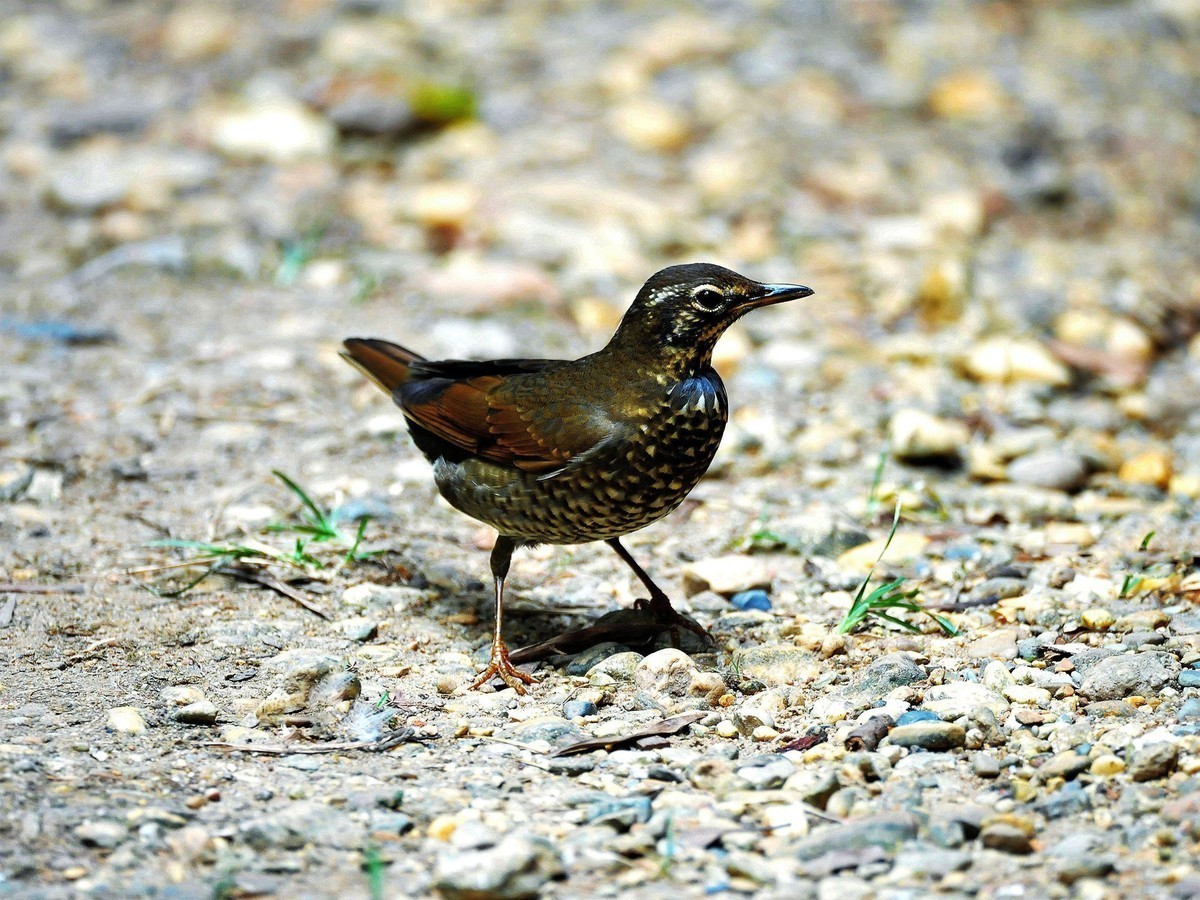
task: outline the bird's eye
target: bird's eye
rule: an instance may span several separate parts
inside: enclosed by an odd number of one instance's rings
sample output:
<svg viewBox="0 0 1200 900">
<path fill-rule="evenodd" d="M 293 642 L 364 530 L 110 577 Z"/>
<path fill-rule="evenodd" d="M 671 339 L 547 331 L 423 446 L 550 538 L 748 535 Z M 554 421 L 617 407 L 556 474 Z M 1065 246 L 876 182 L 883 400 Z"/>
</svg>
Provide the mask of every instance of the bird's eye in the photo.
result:
<svg viewBox="0 0 1200 900">
<path fill-rule="evenodd" d="M 720 292 L 711 287 L 706 286 L 697 289 L 693 292 L 692 297 L 693 304 L 702 311 L 711 313 L 719 310 L 724 302 L 724 297 Z"/>
</svg>

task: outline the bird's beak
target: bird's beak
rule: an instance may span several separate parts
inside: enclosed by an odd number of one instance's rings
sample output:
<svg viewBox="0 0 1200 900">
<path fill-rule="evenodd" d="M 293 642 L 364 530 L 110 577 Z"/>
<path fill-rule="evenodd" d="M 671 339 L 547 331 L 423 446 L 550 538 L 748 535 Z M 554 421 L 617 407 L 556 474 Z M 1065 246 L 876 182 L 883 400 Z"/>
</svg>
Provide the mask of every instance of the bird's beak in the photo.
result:
<svg viewBox="0 0 1200 900">
<path fill-rule="evenodd" d="M 807 286 L 792 284 L 761 284 L 761 292 L 756 296 L 748 299 L 744 306 L 747 310 L 808 297 L 815 292 Z"/>
</svg>

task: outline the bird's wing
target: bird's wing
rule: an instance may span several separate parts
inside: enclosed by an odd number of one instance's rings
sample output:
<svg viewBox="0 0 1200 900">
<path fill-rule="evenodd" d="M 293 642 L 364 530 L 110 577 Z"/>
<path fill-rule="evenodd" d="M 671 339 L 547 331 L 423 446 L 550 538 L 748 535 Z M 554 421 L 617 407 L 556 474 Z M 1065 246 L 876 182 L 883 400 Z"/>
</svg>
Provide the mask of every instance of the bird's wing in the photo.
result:
<svg viewBox="0 0 1200 900">
<path fill-rule="evenodd" d="M 421 363 L 413 367 L 415 378 L 397 388 L 393 395 L 407 417 L 426 431 L 481 459 L 550 477 L 567 468 L 573 459 L 612 439 L 621 429 L 600 410 L 558 396 L 551 384 L 520 377 L 546 369 L 554 363 L 545 360 L 501 361 L 495 363 Z"/>
</svg>

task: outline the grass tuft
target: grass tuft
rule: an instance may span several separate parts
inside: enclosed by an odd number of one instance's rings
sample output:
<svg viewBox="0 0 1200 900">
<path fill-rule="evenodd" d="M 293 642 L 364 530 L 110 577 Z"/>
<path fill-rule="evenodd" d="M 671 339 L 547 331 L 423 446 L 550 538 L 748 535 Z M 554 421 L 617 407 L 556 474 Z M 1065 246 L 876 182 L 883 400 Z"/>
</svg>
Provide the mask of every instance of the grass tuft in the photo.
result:
<svg viewBox="0 0 1200 900">
<path fill-rule="evenodd" d="M 321 573 L 333 573 L 345 566 L 366 561 L 384 552 L 362 549 L 370 518 L 362 517 L 353 536 L 348 536 L 336 526 L 334 511 L 321 508 L 298 483 L 281 471 L 272 472 L 300 500 L 299 522 L 269 524 L 265 529 L 265 536 L 284 533 L 292 537 L 291 543 L 280 546 L 250 536 L 239 541 L 213 542 L 182 540 L 163 540 L 151 542 L 147 546 L 172 548 L 190 551 L 191 555 L 180 563 L 141 569 L 139 573 L 202 569 L 198 575 L 191 576 L 180 586 L 170 587 L 148 584 L 148 589 L 164 598 L 179 597 L 194 588 L 206 578 L 234 566 L 258 569 L 283 568 L 308 577 L 315 577 Z"/>
<path fill-rule="evenodd" d="M 868 588 L 876 567 L 889 547 L 897 530 L 901 515 L 901 506 L 897 503 L 891 528 L 882 550 L 861 584 L 851 605 L 838 628 L 838 633 L 843 634 L 849 633 L 861 625 L 870 617 L 877 618 L 911 632 L 920 632 L 918 626 L 893 614 L 895 610 L 926 615 L 935 621 L 945 634 L 952 636 L 958 634 L 958 629 L 947 619 L 925 608 L 915 600 L 919 592 L 915 589 L 905 591 L 900 589 L 906 580 L 902 578 L 877 586 L 867 594 Z"/>
</svg>

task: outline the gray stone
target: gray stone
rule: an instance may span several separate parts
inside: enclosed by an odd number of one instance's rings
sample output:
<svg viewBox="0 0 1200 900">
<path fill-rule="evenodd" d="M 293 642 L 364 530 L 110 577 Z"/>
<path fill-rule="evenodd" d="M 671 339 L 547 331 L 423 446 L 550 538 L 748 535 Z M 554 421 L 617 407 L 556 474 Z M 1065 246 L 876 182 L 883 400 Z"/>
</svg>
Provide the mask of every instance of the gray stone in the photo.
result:
<svg viewBox="0 0 1200 900">
<path fill-rule="evenodd" d="M 897 854 L 893 870 L 890 877 L 901 881 L 904 877 L 922 877 L 943 878 L 951 873 L 969 868 L 972 861 L 971 855 L 963 851 L 948 851 L 940 847 L 936 848 L 927 846 L 906 847 Z"/>
<path fill-rule="evenodd" d="M 1025 579 L 1012 577 L 991 577 L 982 582 L 971 591 L 971 598 L 980 601 L 986 600 L 1003 599 L 1020 596 L 1028 592 L 1030 585 Z"/>
<path fill-rule="evenodd" d="M 1007 466 L 1007 476 L 1011 481 L 1021 484 L 1068 492 L 1079 490 L 1086 482 L 1089 471 L 1088 464 L 1080 454 L 1064 449 L 1052 448 L 1034 452 L 1013 461 Z"/>
<path fill-rule="evenodd" d="M 123 134 L 135 134 L 145 129 L 150 123 L 156 111 L 153 106 L 129 97 L 106 97 L 92 101 L 54 109 L 47 124 L 47 129 L 52 141 L 59 145 L 66 145 L 100 133 Z"/>
<path fill-rule="evenodd" d="M 1134 654 L 1115 656 L 1099 661 L 1083 679 L 1080 690 L 1082 694 L 1095 700 L 1117 700 L 1133 695 L 1151 696 L 1175 679 L 1180 669 L 1179 661 L 1171 654 L 1159 650 Z"/>
<path fill-rule="evenodd" d="M 364 617 L 350 617 L 340 621 L 337 627 L 342 636 L 352 641 L 363 642 L 371 640 L 378 635 L 378 622 L 370 618 Z"/>
<path fill-rule="evenodd" d="M 747 759 L 743 765 L 736 769 L 736 775 L 749 783 L 754 790 L 778 789 L 796 770 L 795 764 L 785 757 L 777 754 L 764 754 Z"/>
<path fill-rule="evenodd" d="M 1113 854 L 1102 852 L 1108 847 L 1105 835 L 1084 832 L 1072 834 L 1060 841 L 1048 850 L 1047 854 L 1051 860 L 1051 868 L 1058 880 L 1069 884 L 1084 878 L 1102 878 L 1114 870 L 1115 864 Z"/>
<path fill-rule="evenodd" d="M 432 878 L 433 886 L 447 900 L 533 900 L 548 882 L 564 876 L 563 864 L 557 852 L 550 843 L 541 838 L 511 833 L 492 849 L 442 853 L 435 862 Z"/>
<path fill-rule="evenodd" d="M 616 654 L 632 652 L 627 646 L 614 642 L 605 642 L 593 646 L 575 655 L 566 666 L 567 674 L 576 676 L 585 675 L 598 663 Z"/>
<path fill-rule="evenodd" d="M 208 699 L 204 699 L 173 710 L 170 717 L 181 724 L 206 726 L 215 724 L 218 717 L 218 711 L 215 705 Z"/>
<path fill-rule="evenodd" d="M 851 851 L 871 847 L 879 847 L 889 851 L 917 837 L 917 820 L 910 813 L 892 812 L 860 819 L 844 824 L 819 829 L 813 834 L 797 843 L 794 849 L 795 855 L 802 861 L 812 860 L 832 851 Z"/>
<path fill-rule="evenodd" d="M 1031 853 L 1033 849 L 1030 835 L 1024 830 L 1014 825 L 1003 823 L 993 823 L 985 827 L 981 834 L 981 841 L 985 847 L 1008 853 L 1021 855 Z"/>
<path fill-rule="evenodd" d="M 1142 646 L 1149 645 L 1160 645 L 1166 642 L 1166 637 L 1163 633 L 1156 631 L 1136 631 L 1126 634 L 1122 641 L 1125 645 L 1131 649 L 1137 649 Z"/>
<path fill-rule="evenodd" d="M 590 737 L 566 719 L 554 716 L 546 716 L 530 719 L 520 725 L 516 730 L 515 736 L 523 743 L 531 743 L 535 741 L 544 741 L 552 745 L 564 746 L 586 740 Z"/>
<path fill-rule="evenodd" d="M 1090 796 L 1083 788 L 1079 782 L 1069 782 L 1060 789 L 1038 800 L 1034 805 L 1034 809 L 1050 819 L 1057 819 L 1087 813 L 1092 807 L 1092 801 Z"/>
<path fill-rule="evenodd" d="M 596 715 L 598 713 L 598 709 L 595 703 L 589 700 L 572 700 L 564 703 L 563 708 L 563 714 L 565 718 L 571 719 Z"/>
<path fill-rule="evenodd" d="M 1166 777 L 1175 769 L 1179 755 L 1179 749 L 1176 744 L 1169 742 L 1161 742 L 1138 749 L 1129 754 L 1127 760 L 1127 772 L 1132 780 L 1140 782 Z"/>
<path fill-rule="evenodd" d="M 893 728 L 888 737 L 891 743 L 904 747 L 925 749 L 931 751 L 947 751 L 965 746 L 966 731 L 963 727 L 955 723 L 939 721 L 923 721 Z"/>
<path fill-rule="evenodd" d="M 995 778 L 999 776 L 1001 772 L 1001 767 L 999 761 L 995 757 L 988 753 L 978 752 L 972 758 L 972 769 L 975 775 L 982 778 Z"/>
<path fill-rule="evenodd" d="M 643 657 L 638 653 L 630 651 L 613 654 L 600 660 L 588 670 L 587 675 L 591 676 L 599 674 L 607 675 L 617 681 L 626 682 L 633 680 L 635 671 Z"/>
<path fill-rule="evenodd" d="M 1181 721 L 1200 719 L 1200 698 L 1192 697 L 1186 700 L 1180 707 L 1176 717 Z"/>
<path fill-rule="evenodd" d="M 1038 775 L 1044 780 L 1058 777 L 1069 780 L 1088 769 L 1091 761 L 1086 754 L 1081 754 L 1072 750 L 1057 754 L 1041 766 L 1038 770 Z"/>
<path fill-rule="evenodd" d="M 404 133 L 415 125 L 416 120 L 411 107 L 404 97 L 363 92 L 352 94 L 329 108 L 325 115 L 343 132 L 376 136 L 392 136 Z"/>
<path fill-rule="evenodd" d="M 904 653 L 894 653 L 882 657 L 871 663 L 868 667 L 855 677 L 847 689 L 847 693 L 855 695 L 862 699 L 873 701 L 881 700 L 894 689 L 921 681 L 926 677 L 924 672 Z"/>
<path fill-rule="evenodd" d="M 111 850 L 124 840 L 128 834 L 128 829 L 122 824 L 106 820 L 84 821 L 74 829 L 74 834 L 85 846 Z"/>
<path fill-rule="evenodd" d="M 757 680 L 769 686 L 777 686 L 801 683 L 818 672 L 819 662 L 815 654 L 793 644 L 767 643 L 736 651 L 733 661 L 733 668 L 745 678 Z"/>
</svg>

